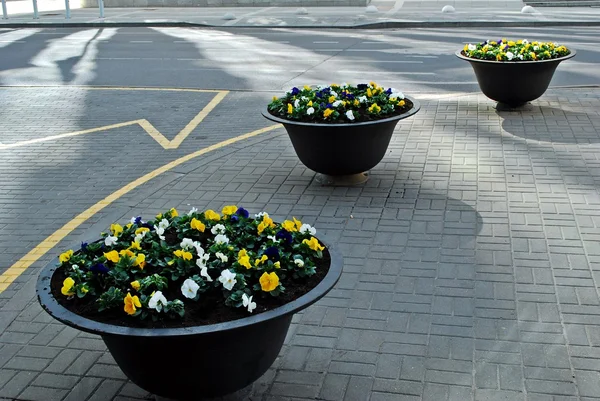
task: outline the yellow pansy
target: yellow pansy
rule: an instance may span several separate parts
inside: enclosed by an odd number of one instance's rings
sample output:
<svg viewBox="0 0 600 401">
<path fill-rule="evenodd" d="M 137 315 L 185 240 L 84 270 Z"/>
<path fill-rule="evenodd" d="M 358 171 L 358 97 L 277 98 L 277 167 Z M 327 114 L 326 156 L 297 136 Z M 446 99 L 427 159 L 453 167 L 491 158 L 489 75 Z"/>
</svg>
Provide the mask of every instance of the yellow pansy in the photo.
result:
<svg viewBox="0 0 600 401">
<path fill-rule="evenodd" d="M 71 296 L 75 294 L 73 290 L 74 284 L 75 286 L 75 282 L 72 278 L 68 277 L 63 281 L 63 286 L 61 289 L 61 293 L 66 296 Z"/>
<path fill-rule="evenodd" d="M 275 272 L 267 273 L 266 272 L 260 277 L 259 282 L 263 291 L 268 292 L 272 291 L 278 287 L 279 283 L 279 278 Z"/>
<path fill-rule="evenodd" d="M 515 46 L 515 42 L 513 41 L 509 41 L 507 42 L 508 46 Z"/>
<path fill-rule="evenodd" d="M 370 88 L 367 88 L 367 92 L 366 93 L 367 97 L 372 97 L 373 95 L 373 93 Z"/>
<path fill-rule="evenodd" d="M 125 227 L 129 229 L 133 224 L 134 223 L 129 222 L 131 223 L 126 224 L 126 226 Z"/>
<path fill-rule="evenodd" d="M 136 280 L 130 283 L 130 284 L 133 289 L 137 291 L 138 291 L 141 285 L 138 280 Z"/>
<path fill-rule="evenodd" d="M 489 44 L 493 46 L 497 45 L 497 42 L 494 41 L 490 41 Z"/>
<path fill-rule="evenodd" d="M 468 44 L 465 44 L 464 48 L 463 49 L 464 52 L 466 52 L 470 49 L 468 49 Z"/>
<path fill-rule="evenodd" d="M 292 104 L 288 103 L 287 108 L 287 112 L 288 114 L 292 114 L 293 112 L 293 108 Z"/>
<path fill-rule="evenodd" d="M 308 107 L 312 107 L 313 106 L 313 102 L 311 101 L 310 100 L 307 104 Z"/>
<path fill-rule="evenodd" d="M 504 54 L 501 52 L 499 52 L 496 56 L 496 60 L 499 61 L 501 61 L 503 58 Z"/>
<path fill-rule="evenodd" d="M 141 227 L 137 229 L 136 228 L 135 235 L 137 235 L 142 234 L 146 232 L 149 232 L 150 230 L 149 228 L 145 227 Z"/>
<path fill-rule="evenodd" d="M 484 45 L 481 50 L 483 51 L 481 52 L 487 52 L 489 48 L 488 45 Z"/>
<path fill-rule="evenodd" d="M 247 254 L 247 250 L 245 249 L 241 249 L 238 253 L 238 258 L 240 258 L 244 256 L 245 256 L 249 255 Z"/>
<path fill-rule="evenodd" d="M 297 230 L 299 230 L 301 228 L 302 224 L 303 223 L 299 220 L 298 220 L 294 217 L 293 216 L 293 221 L 295 225 Z"/>
<path fill-rule="evenodd" d="M 374 113 L 379 113 L 381 111 L 381 107 L 376 104 L 378 103 L 374 103 L 368 108 L 369 112 Z"/>
<path fill-rule="evenodd" d="M 156 215 L 156 219 L 160 220 L 161 218 L 162 220 L 163 215 L 164 214 L 160 213 Z"/>
<path fill-rule="evenodd" d="M 328 103 L 332 103 L 336 101 L 336 97 L 332 95 L 332 97 L 331 95 L 328 99 Z"/>
<path fill-rule="evenodd" d="M 119 253 L 120 256 L 126 256 L 130 258 L 134 258 L 135 256 L 135 254 L 131 251 L 128 249 L 123 249 L 125 250 L 121 250 Z"/>
<path fill-rule="evenodd" d="M 238 258 L 238 263 L 242 266 L 246 267 L 248 269 L 252 268 L 252 266 L 250 262 L 250 257 L 246 255 Z"/>
<path fill-rule="evenodd" d="M 124 299 L 124 310 L 127 314 L 131 315 L 135 314 L 137 308 L 141 308 L 142 306 L 138 297 L 139 296 L 133 296 L 132 297 L 130 293 L 127 293 L 126 297 Z"/>
<path fill-rule="evenodd" d="M 85 287 L 81 287 L 81 291 L 84 295 L 85 294 L 89 292 L 89 289 L 88 288 L 84 286 Z"/>
<path fill-rule="evenodd" d="M 289 220 L 285 220 L 282 224 L 282 226 L 285 230 L 289 232 L 293 232 L 297 231 L 297 229 L 296 225 L 293 221 Z"/>
<path fill-rule="evenodd" d="M 255 266 L 258 266 L 264 264 L 268 259 L 269 258 L 265 255 L 263 255 L 260 259 L 256 259 L 255 262 Z"/>
<path fill-rule="evenodd" d="M 193 256 L 192 255 L 190 252 L 183 250 L 176 250 L 175 252 L 174 250 L 174 255 L 185 260 L 191 260 Z"/>
<path fill-rule="evenodd" d="M 191 228 L 197 230 L 201 232 L 204 232 L 206 227 L 201 221 L 195 218 L 192 218 L 192 220 L 190 224 Z"/>
<path fill-rule="evenodd" d="M 222 211 L 223 215 L 227 216 L 232 215 L 238 210 L 238 207 L 234 205 L 229 205 L 224 207 L 223 207 Z"/>
<path fill-rule="evenodd" d="M 274 267 L 278 269 L 280 268 L 280 261 L 278 261 L 274 263 Z"/>
<path fill-rule="evenodd" d="M 398 103 L 399 107 L 400 105 L 401 107 L 405 105 L 405 101 L 404 100 L 400 100 Z"/>
<path fill-rule="evenodd" d="M 335 83 L 331 83 L 333 84 L 330 84 L 330 87 L 334 88 L 339 87 L 339 85 Z"/>
<path fill-rule="evenodd" d="M 113 236 L 118 237 L 123 231 L 123 227 L 118 224 L 114 223 L 116 224 L 111 224 L 110 229 L 113 234 Z"/>
<path fill-rule="evenodd" d="M 118 262 L 120 258 L 118 252 L 115 250 L 113 250 L 107 253 L 104 253 L 104 255 L 108 261 L 110 261 L 114 263 L 116 263 Z"/>
<path fill-rule="evenodd" d="M 129 249 L 137 250 L 141 250 L 141 247 L 139 243 L 134 241 L 132 241 L 130 246 Z"/>
<path fill-rule="evenodd" d="M 304 85 L 303 89 L 308 90 L 312 89 L 309 87 L 311 86 L 306 85 Z"/>
<path fill-rule="evenodd" d="M 141 270 L 143 270 L 145 266 L 146 263 L 145 260 L 146 259 L 145 254 L 144 254 L 141 253 L 136 256 L 134 261 L 133 266 L 139 266 Z"/>
<path fill-rule="evenodd" d="M 262 234 L 262 233 L 268 226 L 269 225 L 265 222 L 263 221 L 258 225 L 257 230 L 258 234 Z"/>
<path fill-rule="evenodd" d="M 277 101 L 278 99 L 278 97 L 277 96 L 273 96 L 272 99 L 272 101 Z"/>
<path fill-rule="evenodd" d="M 307 244 L 309 247 L 311 249 L 315 251 L 322 251 L 325 249 L 319 242 L 315 237 L 311 237 L 310 240 L 306 239 L 305 238 L 302 242 L 303 244 Z"/>
<path fill-rule="evenodd" d="M 502 38 L 502 43 L 506 43 L 507 41 L 507 39 L 506 38 Z"/>
<path fill-rule="evenodd" d="M 209 220 L 218 221 L 220 220 L 220 215 L 211 209 L 210 209 L 204 212 L 204 214 L 205 218 Z"/>
<path fill-rule="evenodd" d="M 533 52 L 531 52 L 529 53 L 531 58 L 534 60 L 538 59 L 537 58 L 535 53 Z"/>
<path fill-rule="evenodd" d="M 59 260 L 62 263 L 64 263 L 70 260 L 73 255 L 73 250 L 69 250 L 65 252 L 61 254 L 60 253 Z"/>
<path fill-rule="evenodd" d="M 356 99 L 353 101 L 353 105 L 356 107 L 358 107 L 360 105 L 360 101 Z"/>
<path fill-rule="evenodd" d="M 175 208 L 171 208 L 169 212 L 170 212 L 172 218 L 180 216 L 179 215 L 177 211 Z"/>
<path fill-rule="evenodd" d="M 333 110 L 331 109 L 327 109 L 323 112 L 323 116 L 326 118 L 330 116 L 332 113 L 333 115 Z"/>
</svg>

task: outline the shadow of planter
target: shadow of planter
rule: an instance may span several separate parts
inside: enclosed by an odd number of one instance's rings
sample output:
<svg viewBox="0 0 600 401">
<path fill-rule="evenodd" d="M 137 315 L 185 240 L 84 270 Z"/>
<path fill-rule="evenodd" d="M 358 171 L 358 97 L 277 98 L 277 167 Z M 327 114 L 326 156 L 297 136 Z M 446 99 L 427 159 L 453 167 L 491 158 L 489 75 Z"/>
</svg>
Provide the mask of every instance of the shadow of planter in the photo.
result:
<svg viewBox="0 0 600 401">
<path fill-rule="evenodd" d="M 569 144 L 585 144 L 600 143 L 600 114 L 592 115 L 586 112 L 576 112 L 547 106 L 527 105 L 519 110 L 503 111 L 497 110 L 496 112 L 502 119 L 502 129 L 510 134 L 524 139 L 545 142 Z"/>
</svg>

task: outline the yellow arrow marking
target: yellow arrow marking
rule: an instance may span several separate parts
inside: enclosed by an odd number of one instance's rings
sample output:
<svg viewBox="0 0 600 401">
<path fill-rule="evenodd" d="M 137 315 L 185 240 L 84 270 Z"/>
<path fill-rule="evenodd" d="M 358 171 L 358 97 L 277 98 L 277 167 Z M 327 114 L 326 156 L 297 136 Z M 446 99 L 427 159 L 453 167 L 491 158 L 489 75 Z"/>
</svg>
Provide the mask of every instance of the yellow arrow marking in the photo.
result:
<svg viewBox="0 0 600 401">
<path fill-rule="evenodd" d="M 217 91 L 216 95 L 172 140 L 169 140 L 156 129 L 150 122 L 145 119 L 136 120 L 90 129 L 30 140 L 9 144 L 0 144 L 0 150 L 15 148 L 42 142 L 51 141 L 69 137 L 114 129 L 137 124 L 141 126 L 149 135 L 165 149 L 176 149 L 216 106 L 222 101 L 229 91 Z"/>
<path fill-rule="evenodd" d="M 36 261 L 48 252 L 74 230 L 94 215 L 121 197 L 138 187 L 156 177 L 188 161 L 205 154 L 232 144 L 273 130 L 280 127 L 280 124 L 276 124 L 220 142 L 182 157 L 162 166 L 126 185 L 95 204 L 68 222 L 59 229 L 49 236 L 10 267 L 0 276 L 0 293 L 7 289 L 12 282 Z"/>
</svg>

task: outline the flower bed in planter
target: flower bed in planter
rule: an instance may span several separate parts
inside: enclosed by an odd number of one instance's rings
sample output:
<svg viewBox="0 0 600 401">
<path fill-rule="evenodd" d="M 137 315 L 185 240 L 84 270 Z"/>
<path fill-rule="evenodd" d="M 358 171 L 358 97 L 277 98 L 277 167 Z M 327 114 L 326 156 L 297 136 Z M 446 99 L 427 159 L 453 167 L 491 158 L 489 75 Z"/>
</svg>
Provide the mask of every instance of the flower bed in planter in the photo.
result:
<svg viewBox="0 0 600 401">
<path fill-rule="evenodd" d="M 370 83 L 353 86 L 347 84 L 313 88 L 293 88 L 280 98 L 275 97 L 262 114 L 266 118 L 284 125 L 299 158 L 307 167 L 317 172 L 332 176 L 347 176 L 361 173 L 372 168 L 380 162 L 385 154 L 395 127 L 399 120 L 412 116 L 421 108 L 416 100 L 406 97 L 399 91 L 392 88 L 384 88 L 371 81 Z"/>
<path fill-rule="evenodd" d="M 307 307 L 322 297 L 335 285 L 341 274 L 342 260 L 338 254 L 315 237 L 316 229 L 295 219 L 276 224 L 265 212 L 252 217 L 242 208 L 227 205 L 220 214 L 211 210 L 201 213 L 194 209 L 181 217 L 174 208 L 146 223 L 139 216 L 124 226 L 114 223 L 98 242 L 83 243 L 79 251 L 68 250 L 59 256 L 60 266 L 48 265 L 40 274 L 37 287 L 38 298 L 43 308 L 61 322 L 84 331 L 100 335 L 123 372 L 137 385 L 155 394 L 174 399 L 187 400 L 224 395 L 243 388 L 261 376 L 271 365 L 279 353 L 294 313 Z"/>
<path fill-rule="evenodd" d="M 575 56 L 575 51 L 551 42 L 542 42 L 522 40 L 515 41 L 504 39 L 496 41 L 487 41 L 477 44 L 466 44 L 462 50 L 456 52 L 456 56 L 470 63 L 474 70 L 477 80 L 482 91 L 489 98 L 512 107 L 517 107 L 529 101 L 539 98 L 547 89 L 557 67 L 560 62 Z"/>
</svg>

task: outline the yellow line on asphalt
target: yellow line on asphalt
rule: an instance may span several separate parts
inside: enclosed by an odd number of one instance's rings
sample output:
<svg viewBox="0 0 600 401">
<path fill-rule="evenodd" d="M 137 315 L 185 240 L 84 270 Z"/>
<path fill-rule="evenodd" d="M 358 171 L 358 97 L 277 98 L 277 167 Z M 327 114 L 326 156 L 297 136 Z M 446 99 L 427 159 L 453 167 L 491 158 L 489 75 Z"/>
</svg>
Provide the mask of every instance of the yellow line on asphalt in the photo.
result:
<svg viewBox="0 0 600 401">
<path fill-rule="evenodd" d="M 75 217 L 49 236 L 10 267 L 0 276 L 0 293 L 7 289 L 10 284 L 35 262 L 48 252 L 74 230 L 94 215 L 117 200 L 121 197 L 145 183 L 158 176 L 186 162 L 210 152 L 214 151 L 235 143 L 273 130 L 280 127 L 282 125 L 276 124 L 229 139 L 207 147 L 182 157 L 160 167 L 128 184 L 116 191 L 106 197 Z"/>
<path fill-rule="evenodd" d="M 176 149 L 203 120 L 225 97 L 230 91 L 210 91 L 218 93 L 215 96 L 190 122 L 177 134 L 173 140 L 169 140 L 156 129 L 150 122 L 145 119 L 134 120 L 132 121 L 109 125 L 91 129 L 56 135 L 25 141 L 9 144 L 4 144 L 0 143 L 0 150 L 15 148 L 48 141 L 52 141 L 69 137 L 92 133 L 102 131 L 138 124 L 158 143 L 165 149 Z M 142 88 L 132 90 L 147 90 Z M 100 88 L 85 88 L 88 89 L 102 89 Z"/>
</svg>

